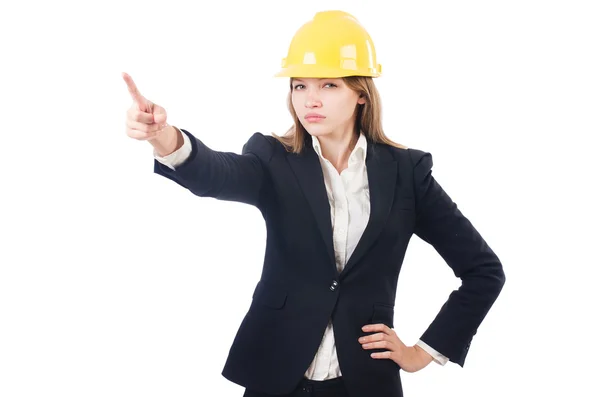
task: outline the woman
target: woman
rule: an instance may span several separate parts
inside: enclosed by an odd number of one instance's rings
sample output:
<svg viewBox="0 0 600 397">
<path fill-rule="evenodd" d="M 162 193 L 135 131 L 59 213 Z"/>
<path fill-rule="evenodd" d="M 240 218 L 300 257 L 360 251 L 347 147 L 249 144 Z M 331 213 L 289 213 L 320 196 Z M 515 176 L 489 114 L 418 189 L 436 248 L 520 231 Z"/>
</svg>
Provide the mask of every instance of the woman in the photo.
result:
<svg viewBox="0 0 600 397">
<path fill-rule="evenodd" d="M 381 73 L 370 36 L 354 17 L 341 11 L 320 12 L 296 32 L 278 76 L 290 77 L 289 107 L 295 124 L 283 137 L 253 134 L 240 154 L 213 151 L 188 131 L 167 125 L 165 110 L 142 97 L 129 75 L 123 75 L 134 101 L 127 118 L 127 132 L 130 137 L 151 142 L 155 150 L 155 172 L 183 186 L 196 195 L 251 204 L 260 209 L 268 228 L 263 272 L 253 295 L 252 304 L 236 335 L 223 372 L 224 377 L 246 388 L 245 396 L 402 396 L 400 369 L 411 373 L 422 369 L 434 360 L 443 366 L 448 360 L 463 366 L 473 335 L 502 289 L 505 278 L 499 259 L 432 176 L 432 154 L 393 143 L 382 131 L 379 95 L 372 80 Z M 409 240 L 414 233 L 434 247 L 462 281 L 461 289 L 454 291 L 416 345 L 407 347 L 398 337 L 393 328 L 397 280 Z"/>
</svg>

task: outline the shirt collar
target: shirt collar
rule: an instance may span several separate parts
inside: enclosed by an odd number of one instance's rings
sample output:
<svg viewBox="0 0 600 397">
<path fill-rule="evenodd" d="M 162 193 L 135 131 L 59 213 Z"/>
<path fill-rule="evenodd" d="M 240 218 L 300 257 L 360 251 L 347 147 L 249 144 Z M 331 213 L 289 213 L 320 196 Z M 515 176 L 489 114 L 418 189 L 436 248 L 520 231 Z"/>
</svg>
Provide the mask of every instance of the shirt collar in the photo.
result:
<svg viewBox="0 0 600 397">
<path fill-rule="evenodd" d="M 366 160 L 367 146 L 367 141 L 365 135 L 361 130 L 358 140 L 349 157 L 348 161 L 349 165 L 355 161 L 360 161 L 364 162 Z M 321 147 L 320 143 L 317 137 L 311 135 L 313 147 L 318 156 L 324 159 L 322 154 Z"/>
</svg>

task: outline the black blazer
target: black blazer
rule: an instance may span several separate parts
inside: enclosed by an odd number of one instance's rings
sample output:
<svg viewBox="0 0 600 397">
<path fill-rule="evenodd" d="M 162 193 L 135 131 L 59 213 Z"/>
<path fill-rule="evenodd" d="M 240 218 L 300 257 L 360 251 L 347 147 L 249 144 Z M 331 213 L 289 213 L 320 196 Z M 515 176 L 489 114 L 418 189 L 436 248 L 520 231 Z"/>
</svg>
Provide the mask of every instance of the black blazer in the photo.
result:
<svg viewBox="0 0 600 397">
<path fill-rule="evenodd" d="M 273 137 L 255 133 L 244 146 L 241 154 L 212 150 L 186 130 L 181 130 L 192 140 L 191 156 L 174 171 L 154 159 L 154 171 L 188 189 L 195 195 L 250 204 L 259 208 L 266 223 L 266 250 L 262 273 L 254 291 L 252 302 L 233 342 L 222 375 L 231 381 L 252 390 L 275 395 L 290 393 L 301 380 L 316 353 L 328 322 L 332 318 L 340 369 L 351 396 L 401 397 L 402 393 L 399 366 L 392 360 L 370 358 L 371 350 L 364 350 L 357 339 L 365 334 L 360 328 L 368 323 L 383 323 L 393 328 L 397 283 L 406 250 L 413 233 L 433 246 L 462 281 L 461 287 L 452 293 L 420 339 L 462 367 L 472 339 L 503 287 L 506 278 L 498 257 L 433 177 L 431 154 L 415 149 L 404 149 L 368 142 L 366 162 L 370 192 L 371 214 L 365 232 L 342 272 L 338 273 L 335 263 L 330 212 L 321 166 L 308 135 L 302 155 L 290 153 Z"/>
</svg>

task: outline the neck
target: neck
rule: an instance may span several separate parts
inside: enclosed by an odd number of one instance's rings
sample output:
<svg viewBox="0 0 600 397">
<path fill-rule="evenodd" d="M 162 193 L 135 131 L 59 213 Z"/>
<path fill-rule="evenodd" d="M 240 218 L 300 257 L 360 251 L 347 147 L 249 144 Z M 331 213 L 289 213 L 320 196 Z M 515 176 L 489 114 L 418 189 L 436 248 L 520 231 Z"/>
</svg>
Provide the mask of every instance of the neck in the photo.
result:
<svg viewBox="0 0 600 397">
<path fill-rule="evenodd" d="M 325 158 L 340 172 L 347 167 L 349 157 L 357 142 L 360 135 L 352 130 L 354 129 L 350 129 L 339 133 L 333 133 L 318 137 L 324 159 Z"/>
</svg>

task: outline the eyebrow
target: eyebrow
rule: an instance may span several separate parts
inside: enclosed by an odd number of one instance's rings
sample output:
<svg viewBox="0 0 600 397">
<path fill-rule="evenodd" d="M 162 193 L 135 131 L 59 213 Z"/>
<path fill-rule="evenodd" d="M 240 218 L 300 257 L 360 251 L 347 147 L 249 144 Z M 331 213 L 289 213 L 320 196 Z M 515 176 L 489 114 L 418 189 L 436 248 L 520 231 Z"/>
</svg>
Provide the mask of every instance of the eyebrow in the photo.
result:
<svg viewBox="0 0 600 397">
<path fill-rule="evenodd" d="M 304 83 L 305 81 L 304 80 L 300 78 L 294 78 L 296 77 L 292 78 L 292 81 L 297 81 L 302 82 Z M 335 78 L 318 78 L 319 81 L 326 80 L 335 80 Z"/>
</svg>

